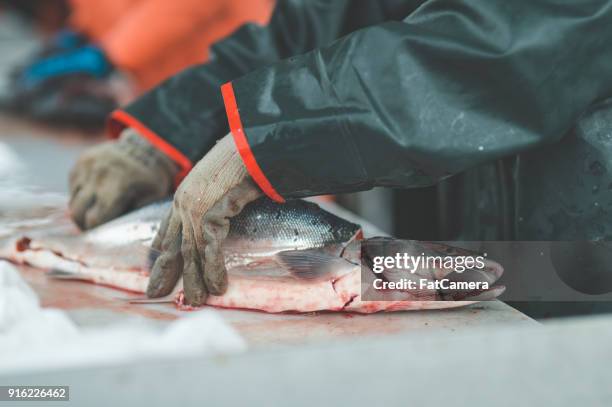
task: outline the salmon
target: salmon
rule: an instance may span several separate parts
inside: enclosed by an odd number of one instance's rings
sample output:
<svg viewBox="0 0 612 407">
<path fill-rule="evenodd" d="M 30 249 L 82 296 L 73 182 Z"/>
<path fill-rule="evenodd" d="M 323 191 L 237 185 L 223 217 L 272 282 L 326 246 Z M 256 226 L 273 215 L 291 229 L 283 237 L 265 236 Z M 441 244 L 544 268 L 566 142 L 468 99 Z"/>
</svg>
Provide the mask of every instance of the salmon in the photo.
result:
<svg viewBox="0 0 612 407">
<path fill-rule="evenodd" d="M 503 293 L 503 287 L 492 285 L 502 275 L 502 266 L 486 259 L 484 269 L 479 272 L 477 278 L 491 284 L 490 288 L 453 292 L 430 288 L 408 292 L 388 291 L 377 292 L 375 300 L 365 300 L 372 281 L 379 276 L 362 259 L 372 254 L 361 249 L 366 247 L 378 250 L 403 250 L 414 254 L 437 253 L 456 256 L 461 254 L 451 247 L 430 243 L 381 238 L 364 239 L 361 227 L 324 210 L 314 203 L 301 200 L 292 200 L 280 205 L 265 197 L 247 205 L 240 215 L 232 219 L 229 233 L 223 247 L 228 278 L 228 291 L 222 296 L 208 296 L 206 304 L 210 306 L 259 310 L 273 313 L 282 312 L 346 311 L 364 313 L 375 312 L 451 308 L 470 304 L 482 299 L 492 299 Z M 144 294 L 148 281 L 150 264 L 157 254 L 149 248 L 162 219 L 172 205 L 170 201 L 155 203 L 81 234 L 66 217 L 62 222 L 55 221 L 52 228 L 36 228 L 13 237 L 0 246 L 0 257 L 16 262 L 47 270 L 51 277 L 86 281 Z M 435 271 L 420 269 L 414 276 L 433 282 L 458 275 L 453 270 L 441 268 Z M 383 278 L 393 278 L 392 273 L 387 273 Z M 181 299 L 177 290 L 174 295 Z"/>
</svg>

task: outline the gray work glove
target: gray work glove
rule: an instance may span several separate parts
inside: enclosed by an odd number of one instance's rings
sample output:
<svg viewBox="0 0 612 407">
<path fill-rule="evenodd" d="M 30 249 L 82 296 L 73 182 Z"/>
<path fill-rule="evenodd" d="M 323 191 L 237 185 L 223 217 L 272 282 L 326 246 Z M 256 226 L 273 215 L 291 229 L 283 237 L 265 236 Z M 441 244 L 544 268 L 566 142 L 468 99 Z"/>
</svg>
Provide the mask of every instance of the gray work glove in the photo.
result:
<svg viewBox="0 0 612 407">
<path fill-rule="evenodd" d="M 185 304 L 195 306 L 203 305 L 209 292 L 214 295 L 222 295 L 227 290 L 227 275 L 221 246 L 229 231 L 230 219 L 240 213 L 245 205 L 263 194 L 251 180 L 237 151 L 232 137 L 229 133 L 217 143 L 193 169 L 180 185 L 176 192 L 172 209 L 162 223 L 159 231 L 152 245 L 153 250 L 161 251 L 153 266 L 147 292 L 148 297 L 158 297 L 166 295 L 172 291 L 182 273 Z"/>
<path fill-rule="evenodd" d="M 89 229 L 149 203 L 171 195 L 175 177 L 179 170 L 176 164 L 142 137 L 134 130 L 128 128 L 122 132 L 118 140 L 104 143 L 88 150 L 80 157 L 70 173 L 70 211 L 75 223 L 82 229 Z"/>
</svg>

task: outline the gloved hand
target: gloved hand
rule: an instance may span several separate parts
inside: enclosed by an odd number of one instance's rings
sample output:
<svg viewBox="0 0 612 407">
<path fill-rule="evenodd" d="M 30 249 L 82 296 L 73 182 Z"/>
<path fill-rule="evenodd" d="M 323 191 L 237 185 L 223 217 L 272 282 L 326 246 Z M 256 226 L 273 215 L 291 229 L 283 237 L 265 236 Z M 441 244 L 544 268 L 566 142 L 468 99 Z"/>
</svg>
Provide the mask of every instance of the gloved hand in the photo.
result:
<svg viewBox="0 0 612 407">
<path fill-rule="evenodd" d="M 70 174 L 70 208 L 73 219 L 82 229 L 88 229 L 108 221 L 125 213 L 171 194 L 175 177 L 179 170 L 176 164 L 135 131 L 128 128 L 121 135 L 119 140 L 108 142 L 92 148 L 80 157 Z"/>
<path fill-rule="evenodd" d="M 203 305 L 208 293 L 219 295 L 224 293 L 227 288 L 227 278 L 221 246 L 229 231 L 230 219 L 240 213 L 245 205 L 263 194 L 250 179 L 230 133 L 218 142 L 192 170 L 176 191 L 172 209 L 163 222 L 153 244 L 153 249 L 162 252 L 153 265 L 147 292 L 148 297 L 158 297 L 170 294 L 182 273 L 185 304 L 195 306 Z"/>
<path fill-rule="evenodd" d="M 80 75 L 85 74 L 95 78 L 103 78 L 112 72 L 113 67 L 105 55 L 102 49 L 94 45 L 86 45 L 74 49 L 70 49 L 44 58 L 34 63 L 23 71 L 17 81 L 18 88 L 32 88 L 50 79 L 62 77 L 75 74 Z"/>
</svg>

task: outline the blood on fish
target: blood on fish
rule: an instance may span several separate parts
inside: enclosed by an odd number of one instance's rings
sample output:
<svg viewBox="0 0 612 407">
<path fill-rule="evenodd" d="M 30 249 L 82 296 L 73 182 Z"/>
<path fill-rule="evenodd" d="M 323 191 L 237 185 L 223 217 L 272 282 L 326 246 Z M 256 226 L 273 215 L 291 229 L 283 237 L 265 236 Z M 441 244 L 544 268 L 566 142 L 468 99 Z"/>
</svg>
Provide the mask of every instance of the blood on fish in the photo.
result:
<svg viewBox="0 0 612 407">
<path fill-rule="evenodd" d="M 16 243 L 15 242 L 15 247 L 18 252 L 22 252 L 28 250 L 30 246 L 31 240 L 31 239 L 27 237 L 23 237 L 19 239 L 18 239 Z"/>
</svg>

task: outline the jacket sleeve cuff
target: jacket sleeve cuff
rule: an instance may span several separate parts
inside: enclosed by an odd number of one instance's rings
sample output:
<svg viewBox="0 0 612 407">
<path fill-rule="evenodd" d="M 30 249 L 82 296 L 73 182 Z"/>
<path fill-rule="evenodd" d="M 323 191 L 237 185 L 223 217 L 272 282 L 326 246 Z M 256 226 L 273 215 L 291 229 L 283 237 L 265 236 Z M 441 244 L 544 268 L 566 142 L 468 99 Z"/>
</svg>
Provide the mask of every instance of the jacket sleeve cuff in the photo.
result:
<svg viewBox="0 0 612 407">
<path fill-rule="evenodd" d="M 231 132 L 238 151 L 242 159 L 247 170 L 254 181 L 269 198 L 277 202 L 284 203 L 285 199 L 277 192 L 261 169 L 255 158 L 245 135 L 232 84 L 233 83 L 229 82 L 221 86 L 222 95 Z"/>
<path fill-rule="evenodd" d="M 113 139 L 117 138 L 126 127 L 130 127 L 137 131 L 140 135 L 146 139 L 156 148 L 167 156 L 179 166 L 179 171 L 175 179 L 175 188 L 179 185 L 182 180 L 186 177 L 193 167 L 193 163 L 180 151 L 150 129 L 137 119 L 125 111 L 121 110 L 116 110 L 110 116 L 107 128 L 109 137 Z"/>
</svg>

